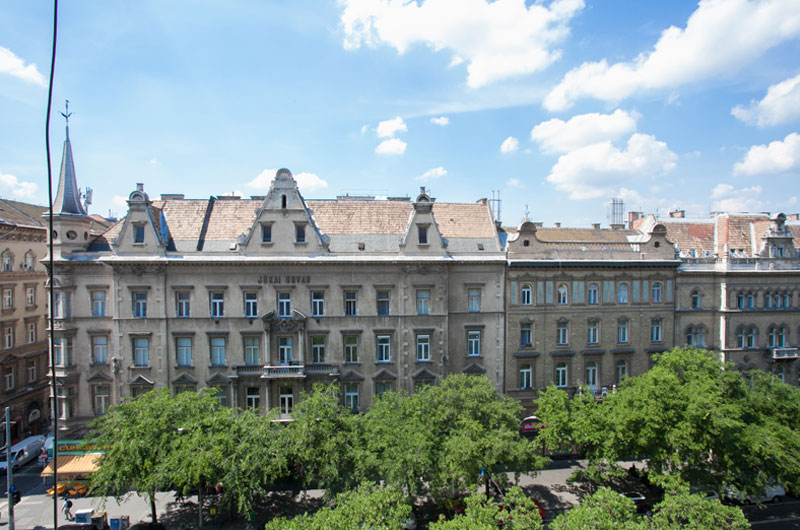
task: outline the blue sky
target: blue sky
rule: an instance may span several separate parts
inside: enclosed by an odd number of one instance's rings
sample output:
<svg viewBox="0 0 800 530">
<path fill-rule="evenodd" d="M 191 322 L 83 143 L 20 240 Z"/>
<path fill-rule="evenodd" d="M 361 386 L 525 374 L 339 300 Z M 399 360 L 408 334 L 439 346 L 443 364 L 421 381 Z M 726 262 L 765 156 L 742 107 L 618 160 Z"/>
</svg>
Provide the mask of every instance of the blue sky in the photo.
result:
<svg viewBox="0 0 800 530">
<path fill-rule="evenodd" d="M 533 220 L 572 226 L 606 223 L 609 199 L 622 196 L 626 209 L 665 214 L 672 207 L 705 217 L 710 210 L 800 212 L 800 4 L 797 0 L 631 1 L 554 0 L 546 3 L 517 0 L 382 0 L 103 2 L 75 0 L 61 3 L 53 107 L 59 111 L 68 97 L 73 114 L 70 130 L 79 185 L 94 189 L 91 213 L 124 215 L 127 196 L 140 181 L 153 199 L 164 193 L 184 193 L 189 199 L 234 193 L 246 196 L 264 194 L 276 167 L 288 167 L 295 175 L 306 198 L 331 198 L 343 193 L 414 197 L 423 185 L 441 202 L 471 202 L 499 191 L 504 225 L 517 225 L 528 211 Z M 41 204 L 47 201 L 44 125 L 51 42 L 52 8 L 45 2 L 7 0 L 0 5 L 0 196 Z M 60 165 L 64 120 L 55 113 L 51 127 L 53 165 Z"/>
</svg>

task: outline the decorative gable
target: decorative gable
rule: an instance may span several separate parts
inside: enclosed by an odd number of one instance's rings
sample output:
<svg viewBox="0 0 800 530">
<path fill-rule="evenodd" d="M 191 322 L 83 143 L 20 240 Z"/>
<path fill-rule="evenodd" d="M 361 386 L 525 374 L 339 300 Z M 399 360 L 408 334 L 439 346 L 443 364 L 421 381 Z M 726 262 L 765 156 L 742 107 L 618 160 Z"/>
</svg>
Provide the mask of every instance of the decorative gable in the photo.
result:
<svg viewBox="0 0 800 530">
<path fill-rule="evenodd" d="M 426 193 L 424 187 L 421 187 L 420 192 L 413 204 L 413 209 L 410 215 L 400 247 L 403 254 L 447 255 L 447 240 L 442 237 L 441 232 L 433 214 L 433 205 L 435 200 Z"/>
<path fill-rule="evenodd" d="M 118 236 L 111 241 L 112 245 L 118 254 L 134 253 L 139 254 L 156 254 L 161 255 L 165 253 L 169 238 L 166 220 L 162 210 L 153 208 L 148 196 L 143 190 L 143 185 L 139 183 L 136 190 L 129 195 L 128 203 L 129 209 L 128 214 L 123 221 Z"/>
<path fill-rule="evenodd" d="M 329 238 L 322 234 L 304 200 L 290 171 L 284 168 L 278 171 L 262 204 L 255 212 L 255 218 L 248 233 L 243 235 L 239 241 L 242 252 L 247 255 L 290 254 L 314 255 L 328 252 Z"/>
</svg>

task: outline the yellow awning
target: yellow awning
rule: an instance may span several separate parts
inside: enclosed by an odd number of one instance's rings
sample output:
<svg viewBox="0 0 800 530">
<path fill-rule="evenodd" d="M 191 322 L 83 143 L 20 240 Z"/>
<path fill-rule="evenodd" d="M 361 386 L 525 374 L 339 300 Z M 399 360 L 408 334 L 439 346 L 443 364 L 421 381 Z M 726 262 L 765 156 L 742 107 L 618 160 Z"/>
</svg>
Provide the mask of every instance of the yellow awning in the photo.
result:
<svg viewBox="0 0 800 530">
<path fill-rule="evenodd" d="M 62 455 L 58 456 L 58 472 L 59 476 L 66 475 L 83 475 L 90 474 L 98 469 L 97 462 L 101 456 L 101 453 L 92 453 L 84 455 Z M 53 475 L 53 460 L 44 468 L 40 475 L 44 477 Z"/>
</svg>

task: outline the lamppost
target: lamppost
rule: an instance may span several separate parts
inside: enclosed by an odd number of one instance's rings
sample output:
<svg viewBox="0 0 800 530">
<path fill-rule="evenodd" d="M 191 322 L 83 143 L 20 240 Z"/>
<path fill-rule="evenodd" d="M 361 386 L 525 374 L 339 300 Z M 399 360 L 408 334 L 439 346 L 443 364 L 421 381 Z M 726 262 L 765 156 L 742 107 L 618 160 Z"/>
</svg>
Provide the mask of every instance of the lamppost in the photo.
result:
<svg viewBox="0 0 800 530">
<path fill-rule="evenodd" d="M 15 530 L 14 517 L 14 501 L 13 497 L 14 491 L 11 489 L 14 487 L 13 480 L 13 476 L 11 446 L 11 434 L 10 407 L 5 407 L 5 426 L 6 442 L 5 447 L 7 468 L 7 490 L 9 530 Z"/>
</svg>

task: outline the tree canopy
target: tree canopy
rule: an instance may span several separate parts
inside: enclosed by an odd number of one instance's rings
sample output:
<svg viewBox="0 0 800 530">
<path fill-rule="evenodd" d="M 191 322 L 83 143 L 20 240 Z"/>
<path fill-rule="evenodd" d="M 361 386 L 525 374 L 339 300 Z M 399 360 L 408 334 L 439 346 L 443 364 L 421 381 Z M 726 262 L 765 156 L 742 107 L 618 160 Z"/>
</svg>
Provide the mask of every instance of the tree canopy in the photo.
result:
<svg viewBox="0 0 800 530">
<path fill-rule="evenodd" d="M 465 498 L 466 508 L 463 514 L 458 514 L 450 520 L 440 520 L 429 525 L 429 530 L 495 530 L 499 527 L 513 528 L 515 530 L 538 530 L 542 528 L 542 522 L 537 506 L 533 500 L 527 497 L 519 487 L 512 487 L 506 494 L 500 504 L 484 494 L 476 492 Z"/>
</svg>

